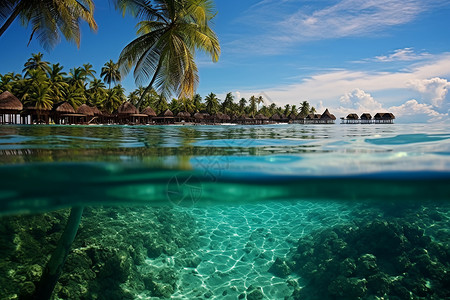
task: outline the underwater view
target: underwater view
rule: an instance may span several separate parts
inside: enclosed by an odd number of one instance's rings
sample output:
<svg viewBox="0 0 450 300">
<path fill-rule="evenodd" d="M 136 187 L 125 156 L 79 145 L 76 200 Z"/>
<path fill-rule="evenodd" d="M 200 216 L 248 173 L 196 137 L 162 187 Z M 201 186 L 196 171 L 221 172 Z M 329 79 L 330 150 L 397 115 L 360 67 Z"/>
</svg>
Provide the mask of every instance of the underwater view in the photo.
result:
<svg viewBox="0 0 450 300">
<path fill-rule="evenodd" d="M 277 124 L 261 126 L 102 126 L 2 125 L 0 134 L 0 299 L 363 299 L 450 299 L 450 124 L 363 124 L 331 125 Z"/>
</svg>

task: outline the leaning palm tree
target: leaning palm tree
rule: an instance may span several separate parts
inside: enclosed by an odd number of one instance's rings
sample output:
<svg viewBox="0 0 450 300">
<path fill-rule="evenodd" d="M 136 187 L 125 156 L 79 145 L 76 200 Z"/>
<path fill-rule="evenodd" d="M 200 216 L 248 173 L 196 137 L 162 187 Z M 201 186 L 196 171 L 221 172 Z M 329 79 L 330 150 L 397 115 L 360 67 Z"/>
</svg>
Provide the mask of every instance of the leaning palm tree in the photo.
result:
<svg viewBox="0 0 450 300">
<path fill-rule="evenodd" d="M 104 66 L 101 70 L 101 75 L 100 75 L 109 86 L 110 89 L 111 87 L 111 83 L 116 83 L 121 81 L 121 75 L 119 71 L 119 67 L 117 63 L 115 63 L 111 60 L 107 61 Z"/>
<path fill-rule="evenodd" d="M 0 3 L 0 21 L 2 25 L 0 28 L 0 37 L 13 22 L 19 15 L 23 25 L 27 26 L 31 24 L 32 32 L 30 38 L 30 42 L 36 34 L 43 47 L 47 49 L 51 49 L 59 42 L 61 33 L 68 41 L 76 43 L 79 48 L 80 42 L 80 20 L 86 21 L 92 30 L 97 30 L 97 25 L 93 17 L 94 5 L 93 0 L 2 0 Z"/>
<path fill-rule="evenodd" d="M 150 82 L 137 105 L 139 108 L 147 91 L 153 88 L 165 98 L 169 98 L 172 94 L 176 94 L 179 98 L 192 98 L 199 80 L 197 67 L 194 60 L 196 50 L 200 50 L 211 56 L 212 61 L 216 62 L 220 54 L 220 48 L 218 38 L 209 25 L 215 14 L 212 0 L 117 0 L 117 6 L 125 12 L 127 10 L 143 19 L 138 25 L 138 37 L 126 46 L 120 54 L 119 63 L 122 73 L 127 74 L 135 65 L 134 76 L 137 84 L 141 85 Z"/>
</svg>

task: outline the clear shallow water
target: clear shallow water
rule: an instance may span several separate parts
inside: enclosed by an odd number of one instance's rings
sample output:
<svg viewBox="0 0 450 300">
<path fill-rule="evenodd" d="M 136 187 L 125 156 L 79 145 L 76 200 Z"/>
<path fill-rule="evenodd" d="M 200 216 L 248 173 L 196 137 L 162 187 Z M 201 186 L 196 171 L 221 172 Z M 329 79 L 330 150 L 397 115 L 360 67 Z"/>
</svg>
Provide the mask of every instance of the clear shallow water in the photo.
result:
<svg viewBox="0 0 450 300">
<path fill-rule="evenodd" d="M 54 297 L 64 299 L 145 299 L 169 297 L 177 298 L 256 299 L 353 299 L 375 297 L 403 299 L 406 292 L 427 299 L 445 298 L 445 275 L 449 270 L 450 126 L 422 124 L 404 125 L 372 125 L 187 126 L 1 126 L 0 134 L 0 235 L 6 245 L 0 275 L 16 284 L 7 289 L 5 281 L 0 283 L 5 299 L 13 299 L 19 289 L 32 291 L 45 260 L 36 256 L 36 248 L 50 255 L 67 217 L 67 208 L 80 205 L 87 207 L 66 268 L 55 290 Z M 357 243 L 368 236 L 400 251 L 385 258 L 377 245 L 364 247 Z M 97 292 L 111 285 L 115 287 L 107 297 Z M 106 276 L 101 266 L 108 266 L 116 276 Z M 374 263 L 368 253 L 375 256 L 376 268 L 363 269 Z M 419 253 L 427 249 L 429 262 Z M 401 267 L 399 261 L 407 260 L 411 265 Z M 84 267 L 74 264 L 73 260 L 83 262 Z M 312 252 L 305 254 L 305 243 Z M 77 273 L 77 280 L 66 274 Z"/>
</svg>

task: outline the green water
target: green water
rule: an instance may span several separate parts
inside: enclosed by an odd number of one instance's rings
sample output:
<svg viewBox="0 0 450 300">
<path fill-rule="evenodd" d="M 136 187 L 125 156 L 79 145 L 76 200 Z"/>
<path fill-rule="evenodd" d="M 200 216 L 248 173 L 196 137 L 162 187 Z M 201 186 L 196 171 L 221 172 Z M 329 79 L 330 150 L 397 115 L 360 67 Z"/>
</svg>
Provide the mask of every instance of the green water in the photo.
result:
<svg viewBox="0 0 450 300">
<path fill-rule="evenodd" d="M 25 299 L 33 295 L 43 270 L 63 231 L 71 207 L 84 207 L 80 227 L 52 296 L 53 299 L 437 299 L 450 299 L 450 229 L 450 126 L 423 124 L 401 125 L 298 125 L 241 126 L 0 126 L 0 268 L 0 299 Z"/>
</svg>

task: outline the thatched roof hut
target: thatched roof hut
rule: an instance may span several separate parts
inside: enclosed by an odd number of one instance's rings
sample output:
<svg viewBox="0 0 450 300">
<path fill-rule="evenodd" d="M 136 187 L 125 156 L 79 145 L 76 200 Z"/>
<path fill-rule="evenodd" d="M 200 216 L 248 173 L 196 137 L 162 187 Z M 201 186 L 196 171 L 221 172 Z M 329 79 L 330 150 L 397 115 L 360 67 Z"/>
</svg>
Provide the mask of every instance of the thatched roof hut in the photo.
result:
<svg viewBox="0 0 450 300">
<path fill-rule="evenodd" d="M 150 117 L 156 117 L 156 113 L 151 107 L 147 107 L 140 113 L 145 114 Z"/>
<path fill-rule="evenodd" d="M 174 116 L 172 111 L 169 110 L 171 109 L 167 109 L 164 113 L 159 114 L 160 117 L 167 117 L 165 118 L 169 117 L 173 117 Z"/>
<path fill-rule="evenodd" d="M 351 120 L 358 120 L 359 118 L 357 114 L 355 113 L 351 113 L 347 115 L 346 119 Z"/>
<path fill-rule="evenodd" d="M 326 109 L 322 115 L 320 117 L 321 120 L 336 120 L 336 117 L 327 110 L 329 109 Z"/>
<path fill-rule="evenodd" d="M 196 120 L 200 120 L 204 118 L 203 114 L 199 112 L 196 112 L 194 115 L 194 117 Z"/>
<path fill-rule="evenodd" d="M 288 118 L 291 120 L 296 120 L 297 119 L 297 115 L 296 114 L 292 112 L 293 113 L 289 114 Z"/>
<path fill-rule="evenodd" d="M 261 114 L 257 114 L 254 118 L 260 120 L 266 120 L 269 118 L 264 115 L 260 113 Z"/>
<path fill-rule="evenodd" d="M 371 114 L 369 113 L 363 113 L 360 117 L 361 120 L 371 120 L 372 118 Z"/>
<path fill-rule="evenodd" d="M 0 110 L 19 111 L 23 110 L 23 106 L 19 99 L 13 95 L 13 94 L 8 91 L 6 91 L 0 94 Z"/>
<path fill-rule="evenodd" d="M 102 113 L 96 106 L 92 106 L 90 107 L 94 114 L 94 115 L 98 116 L 102 114 Z"/>
<path fill-rule="evenodd" d="M 391 113 L 377 113 L 374 117 L 375 120 L 391 120 L 395 119 L 395 116 Z"/>
<path fill-rule="evenodd" d="M 73 108 L 71 104 L 70 105 L 67 101 L 64 101 L 54 104 L 52 110 L 57 113 L 62 114 L 74 114 L 76 113 L 74 108 Z"/>
<path fill-rule="evenodd" d="M 188 112 L 179 112 L 177 115 L 177 117 L 182 118 L 190 118 L 191 116 L 192 115 Z"/>
<path fill-rule="evenodd" d="M 94 116 L 94 113 L 91 108 L 87 105 L 86 104 L 82 104 L 77 110 L 76 113 L 81 114 L 88 116 Z"/>
<path fill-rule="evenodd" d="M 139 114 L 139 112 L 137 108 L 132 104 L 128 101 L 126 101 L 119 106 L 118 110 L 118 114 L 120 115 L 124 115 Z"/>
<path fill-rule="evenodd" d="M 272 115 L 271 119 L 274 120 L 280 120 L 281 118 L 279 114 L 278 113 L 274 113 L 276 114 Z"/>
</svg>

